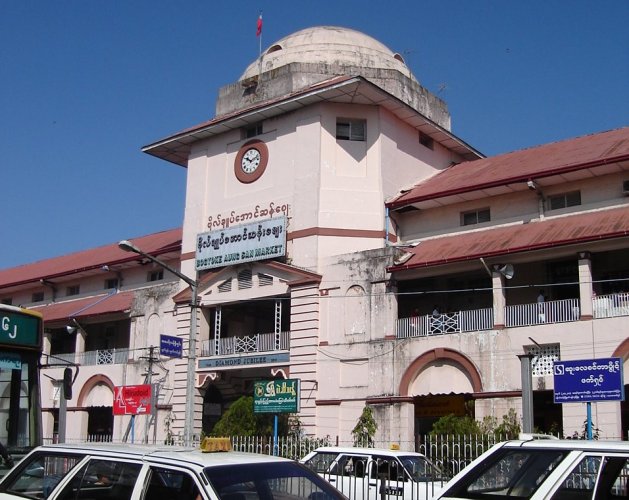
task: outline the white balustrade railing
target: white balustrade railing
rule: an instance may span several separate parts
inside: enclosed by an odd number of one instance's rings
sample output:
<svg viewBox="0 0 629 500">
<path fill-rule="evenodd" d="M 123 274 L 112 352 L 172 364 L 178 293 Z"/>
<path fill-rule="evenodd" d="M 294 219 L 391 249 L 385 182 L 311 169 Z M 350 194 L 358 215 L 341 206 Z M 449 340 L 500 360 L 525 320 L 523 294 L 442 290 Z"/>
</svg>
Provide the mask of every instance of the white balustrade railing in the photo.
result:
<svg viewBox="0 0 629 500">
<path fill-rule="evenodd" d="M 538 325 L 550 323 L 557 323 L 574 321 L 578 321 L 580 317 L 579 304 L 579 300 L 575 298 L 552 301 L 547 301 L 539 303 L 512 305 L 505 306 L 505 327 L 514 327 Z"/>
<path fill-rule="evenodd" d="M 278 350 L 289 350 L 290 331 L 279 332 L 279 345 L 277 345 L 278 334 L 274 333 L 268 333 L 222 338 L 219 341 L 219 352 L 216 352 L 216 345 L 213 339 L 201 341 L 201 356 L 210 356 L 236 354 L 259 352 L 270 352 Z"/>
<path fill-rule="evenodd" d="M 126 364 L 132 356 L 131 350 L 127 348 L 113 348 L 111 349 L 103 349 L 78 353 L 74 353 L 54 354 L 55 358 L 54 359 L 67 361 L 70 363 L 76 363 L 82 366 L 90 366 L 116 364 Z"/>
<path fill-rule="evenodd" d="M 593 314 L 594 318 L 608 318 L 629 315 L 629 293 L 627 292 L 605 295 L 601 295 L 593 298 Z"/>
<path fill-rule="evenodd" d="M 461 311 L 450 313 L 424 315 L 398 319 L 396 323 L 396 338 L 403 338 L 438 335 L 475 331 L 481 331 L 493 328 L 493 310 L 490 308 L 483 309 Z"/>
<path fill-rule="evenodd" d="M 461 332 L 482 331 L 492 329 L 494 325 L 493 308 L 484 308 L 482 309 L 460 311 Z"/>
</svg>

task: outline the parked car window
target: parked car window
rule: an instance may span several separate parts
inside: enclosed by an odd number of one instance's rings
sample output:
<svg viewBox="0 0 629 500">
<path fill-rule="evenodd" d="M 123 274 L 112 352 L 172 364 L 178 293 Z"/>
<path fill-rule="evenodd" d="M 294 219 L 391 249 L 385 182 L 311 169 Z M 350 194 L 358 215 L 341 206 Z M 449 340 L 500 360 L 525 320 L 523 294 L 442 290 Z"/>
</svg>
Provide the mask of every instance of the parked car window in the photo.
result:
<svg viewBox="0 0 629 500">
<path fill-rule="evenodd" d="M 307 498 L 311 500 L 334 500 L 342 498 L 341 494 L 337 492 L 324 480 L 305 467 L 295 462 L 288 461 L 281 463 L 262 463 L 239 465 L 229 465 L 204 468 L 204 472 L 218 496 L 223 500 L 254 500 L 258 499 L 271 500 L 288 500 L 296 498 Z"/>
<path fill-rule="evenodd" d="M 570 473 L 566 479 L 561 485 L 553 497 L 553 499 L 586 498 L 591 498 L 591 493 L 594 489 L 601 463 L 601 456 L 589 456 L 582 459 Z"/>
<path fill-rule="evenodd" d="M 337 453 L 320 452 L 322 453 L 317 453 L 310 459 L 306 463 L 306 465 L 316 472 L 321 473 L 328 472 L 331 465 L 339 454 Z"/>
<path fill-rule="evenodd" d="M 343 454 L 340 455 L 336 464 L 332 468 L 330 472 L 333 475 L 360 477 L 365 477 L 367 462 L 368 457 L 357 455 Z"/>
<path fill-rule="evenodd" d="M 603 493 L 600 498 L 629 498 L 629 459 L 624 457 L 608 457 L 604 466 L 599 483 L 599 488 Z"/>
<path fill-rule="evenodd" d="M 629 498 L 629 470 L 628 459 L 621 457 L 613 457 L 589 456 L 582 459 L 572 471 L 554 494 L 551 500 L 568 500 L 578 498 L 592 498 L 595 488 L 597 489 L 596 498 Z"/>
<path fill-rule="evenodd" d="M 371 470 L 371 475 L 372 479 L 377 479 L 395 481 L 404 481 L 405 479 L 404 471 L 395 458 L 373 455 L 374 465 Z"/>
<path fill-rule="evenodd" d="M 199 488 L 194 479 L 190 474 L 183 471 L 157 467 L 151 467 L 148 487 L 145 493 L 144 500 L 198 500 L 200 493 Z"/>
<path fill-rule="evenodd" d="M 45 499 L 62 479 L 83 459 L 85 455 L 75 455 L 57 454 L 37 453 L 31 455 L 30 459 L 19 464 L 3 484 L 2 492 L 11 493 L 30 498 Z"/>
<path fill-rule="evenodd" d="M 130 500 L 133 490 L 142 466 L 140 463 L 117 461 L 106 459 L 92 459 L 79 470 L 59 494 L 58 500 L 95 499 Z"/>
</svg>

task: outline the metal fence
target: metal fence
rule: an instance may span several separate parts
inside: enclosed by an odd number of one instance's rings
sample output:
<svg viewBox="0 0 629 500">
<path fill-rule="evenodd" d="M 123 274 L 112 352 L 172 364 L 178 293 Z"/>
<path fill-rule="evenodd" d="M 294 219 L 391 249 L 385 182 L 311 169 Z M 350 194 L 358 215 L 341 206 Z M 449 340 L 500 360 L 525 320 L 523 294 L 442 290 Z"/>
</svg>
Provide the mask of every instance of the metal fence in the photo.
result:
<svg viewBox="0 0 629 500">
<path fill-rule="evenodd" d="M 446 479 L 452 477 L 493 445 L 508 438 L 505 436 L 491 434 L 487 435 L 427 435 L 417 436 L 415 442 L 409 443 L 396 443 L 402 450 L 415 451 L 423 454 L 435 465 L 439 468 Z M 233 436 L 231 438 L 233 450 L 263 454 L 275 454 L 288 458 L 299 460 L 315 449 L 322 446 L 353 446 L 353 442 L 345 442 L 336 437 L 315 438 L 287 436 L 279 436 L 275 443 L 272 436 Z M 392 443 L 375 442 L 373 448 L 389 448 Z"/>
</svg>

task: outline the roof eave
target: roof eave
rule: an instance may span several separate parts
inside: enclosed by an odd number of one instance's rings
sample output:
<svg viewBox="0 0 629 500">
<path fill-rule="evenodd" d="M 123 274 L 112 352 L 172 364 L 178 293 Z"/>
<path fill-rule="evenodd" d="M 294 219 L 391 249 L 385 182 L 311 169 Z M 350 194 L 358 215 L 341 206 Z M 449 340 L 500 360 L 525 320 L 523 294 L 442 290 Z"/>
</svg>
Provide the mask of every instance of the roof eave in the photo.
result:
<svg viewBox="0 0 629 500">
<path fill-rule="evenodd" d="M 499 181 L 444 191 L 429 194 L 415 197 L 395 200 L 385 203 L 385 206 L 390 209 L 396 209 L 424 201 L 447 197 L 461 194 L 476 191 L 518 183 L 525 183 L 533 178 L 538 179 L 545 178 L 585 169 L 598 167 L 625 161 L 629 161 L 629 154 L 619 155 L 620 156 L 599 159 L 550 169 L 532 176 L 528 174 L 505 179 L 500 179 Z M 405 193 L 399 196 L 404 197 Z"/>
<path fill-rule="evenodd" d="M 308 89 L 281 98 L 268 101 L 223 117 L 219 117 L 204 123 L 145 146 L 141 150 L 146 153 L 187 168 L 190 146 L 194 143 L 272 117 L 319 102 L 341 102 L 350 95 L 336 92 L 354 84 L 358 91 L 363 85 L 382 94 L 386 98 L 376 103 L 387 108 L 401 119 L 407 121 L 412 117 L 420 116 L 423 124 L 413 127 L 420 128 L 438 142 L 467 160 L 480 159 L 486 157 L 464 141 L 420 113 L 402 101 L 361 76 L 335 78 L 312 86 Z"/>
</svg>

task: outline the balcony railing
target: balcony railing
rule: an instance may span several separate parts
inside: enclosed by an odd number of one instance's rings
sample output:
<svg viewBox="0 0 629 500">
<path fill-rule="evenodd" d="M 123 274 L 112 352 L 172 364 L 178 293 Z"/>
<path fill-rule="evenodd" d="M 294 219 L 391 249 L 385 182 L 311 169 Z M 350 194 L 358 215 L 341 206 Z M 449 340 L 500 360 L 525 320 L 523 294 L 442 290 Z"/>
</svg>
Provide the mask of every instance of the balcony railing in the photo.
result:
<svg viewBox="0 0 629 500">
<path fill-rule="evenodd" d="M 493 308 L 470 310 L 436 315 L 432 314 L 398 319 L 396 323 L 396 338 L 407 338 L 489 330 L 494 327 Z M 505 306 L 505 326 L 510 327 L 528 326 L 575 321 L 580 319 L 579 300 L 575 298 L 537 303 Z M 597 297 L 594 304 L 596 318 L 618 315 L 629 315 L 629 293 L 606 297 Z"/>
<path fill-rule="evenodd" d="M 218 352 L 216 350 L 216 344 L 214 340 L 206 340 L 201 342 L 201 356 L 211 356 L 261 352 L 271 352 L 279 350 L 288 350 L 290 347 L 290 332 L 287 331 L 279 333 L 279 345 L 276 345 L 277 337 L 275 333 L 265 333 L 246 336 L 240 336 L 220 338 Z"/>
<path fill-rule="evenodd" d="M 77 363 L 82 366 L 108 365 L 115 364 L 126 364 L 132 355 L 131 350 L 127 348 L 113 348 L 111 349 L 104 349 L 79 353 L 55 354 L 55 358 L 65 360 L 72 363 Z"/>
<path fill-rule="evenodd" d="M 623 292 L 621 293 L 597 296 L 593 300 L 593 314 L 594 318 L 608 318 L 629 315 L 629 292 Z"/>
<path fill-rule="evenodd" d="M 434 315 L 435 314 L 398 319 L 396 323 L 396 338 L 403 338 L 438 335 L 475 331 L 487 330 L 493 328 L 493 311 L 490 307 L 485 309 L 470 310 Z"/>
<path fill-rule="evenodd" d="M 556 323 L 578 321 L 580 317 L 579 304 L 579 300 L 575 298 L 568 299 L 529 304 L 509 305 L 505 307 L 505 327 L 516 327 L 538 325 L 550 323 Z"/>
</svg>

